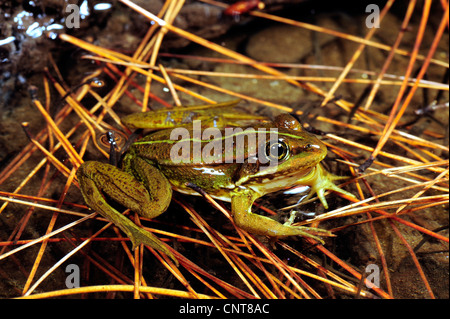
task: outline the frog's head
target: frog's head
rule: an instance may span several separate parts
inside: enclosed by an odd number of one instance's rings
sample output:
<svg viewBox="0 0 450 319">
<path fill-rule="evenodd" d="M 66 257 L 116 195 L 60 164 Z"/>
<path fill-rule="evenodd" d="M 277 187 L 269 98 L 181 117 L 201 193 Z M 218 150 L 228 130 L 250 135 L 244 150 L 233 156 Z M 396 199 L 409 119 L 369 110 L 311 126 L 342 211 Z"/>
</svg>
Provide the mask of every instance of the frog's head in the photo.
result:
<svg viewBox="0 0 450 319">
<path fill-rule="evenodd" d="M 252 185 L 252 187 L 258 187 L 261 193 L 266 193 L 294 185 L 299 181 L 315 167 L 319 162 L 323 160 L 327 153 L 326 147 L 319 139 L 305 131 L 301 124 L 293 117 L 288 114 L 283 114 L 276 117 L 274 121 L 268 125 L 277 129 L 277 139 L 267 138 L 264 145 L 259 146 L 258 162 L 255 164 L 245 163 L 240 171 L 237 184 L 240 185 Z M 264 158 L 270 158 L 270 162 L 264 163 L 259 159 Z"/>
<path fill-rule="evenodd" d="M 278 141 L 267 147 L 278 148 L 278 151 L 274 152 L 277 156 L 277 173 L 286 174 L 303 170 L 308 171 L 324 159 L 327 153 L 327 148 L 319 139 L 305 130 L 297 119 L 288 114 L 281 114 L 275 118 L 274 123 L 276 128 L 278 128 Z"/>
</svg>

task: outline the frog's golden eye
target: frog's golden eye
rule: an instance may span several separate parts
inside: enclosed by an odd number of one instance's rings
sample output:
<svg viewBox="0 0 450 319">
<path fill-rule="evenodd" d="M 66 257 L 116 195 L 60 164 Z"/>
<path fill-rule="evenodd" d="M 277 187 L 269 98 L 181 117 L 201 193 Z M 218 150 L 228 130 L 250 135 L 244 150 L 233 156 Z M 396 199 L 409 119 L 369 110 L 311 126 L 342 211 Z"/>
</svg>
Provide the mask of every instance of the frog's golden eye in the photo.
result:
<svg viewBox="0 0 450 319">
<path fill-rule="evenodd" d="M 269 141 L 266 145 L 266 147 L 265 154 L 268 159 L 272 161 L 274 160 L 281 161 L 285 160 L 288 157 L 289 153 L 289 148 L 287 144 L 282 140 L 275 141 L 277 142 Z"/>
</svg>

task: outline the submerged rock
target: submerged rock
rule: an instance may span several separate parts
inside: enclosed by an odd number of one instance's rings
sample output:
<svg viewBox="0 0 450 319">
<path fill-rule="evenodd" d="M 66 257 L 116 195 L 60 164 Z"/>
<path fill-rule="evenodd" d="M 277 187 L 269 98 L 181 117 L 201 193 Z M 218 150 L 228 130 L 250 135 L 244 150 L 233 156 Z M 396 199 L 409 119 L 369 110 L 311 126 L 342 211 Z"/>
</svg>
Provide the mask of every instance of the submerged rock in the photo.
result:
<svg viewBox="0 0 450 319">
<path fill-rule="evenodd" d="M 257 33 L 250 38 L 247 44 L 246 49 L 247 54 L 254 59 L 261 61 L 279 63 L 292 63 L 299 62 L 301 59 L 314 52 L 314 41 L 317 40 L 319 48 L 331 40 L 335 37 L 321 33 L 315 33 L 312 31 L 291 25 L 280 24 L 269 27 Z M 319 25 L 336 30 L 337 26 L 328 19 L 320 19 Z"/>
</svg>

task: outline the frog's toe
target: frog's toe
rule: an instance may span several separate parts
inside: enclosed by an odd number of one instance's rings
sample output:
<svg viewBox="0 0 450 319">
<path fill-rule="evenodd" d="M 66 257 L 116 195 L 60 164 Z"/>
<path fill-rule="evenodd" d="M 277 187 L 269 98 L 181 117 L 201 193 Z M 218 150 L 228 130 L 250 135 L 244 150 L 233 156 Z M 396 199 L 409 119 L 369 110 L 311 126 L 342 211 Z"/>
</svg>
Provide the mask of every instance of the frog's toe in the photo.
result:
<svg viewBox="0 0 450 319">
<path fill-rule="evenodd" d="M 342 194 L 349 196 L 353 198 L 356 198 L 356 196 L 349 192 L 339 187 L 334 184 L 332 184 L 332 185 L 329 189 Z"/>
<path fill-rule="evenodd" d="M 163 243 L 155 236 L 149 232 L 141 228 L 136 226 L 137 227 L 128 228 L 129 232 L 127 234 L 130 239 L 132 243 L 132 249 L 134 250 L 141 244 L 143 244 L 153 248 L 165 254 L 169 257 L 178 265 L 177 261 L 171 252 L 164 243 Z"/>
<path fill-rule="evenodd" d="M 325 197 L 325 188 L 321 188 L 317 190 L 316 189 L 316 193 L 319 199 L 325 208 L 326 209 L 328 209 L 328 204 Z"/>
<path fill-rule="evenodd" d="M 293 229 L 294 229 L 298 236 L 301 236 L 310 238 L 314 239 L 318 241 L 322 244 L 324 244 L 324 243 L 323 239 L 318 236 L 334 237 L 335 235 L 329 231 L 324 229 L 311 227 L 297 226 L 288 226 Z"/>
</svg>

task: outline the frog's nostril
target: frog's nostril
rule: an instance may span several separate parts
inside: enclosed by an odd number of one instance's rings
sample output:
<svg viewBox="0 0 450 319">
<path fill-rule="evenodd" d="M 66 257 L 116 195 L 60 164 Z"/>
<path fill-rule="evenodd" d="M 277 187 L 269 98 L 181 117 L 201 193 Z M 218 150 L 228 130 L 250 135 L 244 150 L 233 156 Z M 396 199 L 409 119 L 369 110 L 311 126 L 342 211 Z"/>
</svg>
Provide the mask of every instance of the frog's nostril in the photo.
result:
<svg viewBox="0 0 450 319">
<path fill-rule="evenodd" d="M 316 144 L 311 144 L 309 143 L 307 144 L 303 147 L 307 150 L 313 149 L 317 149 L 319 150 L 321 149 L 320 145 Z"/>
</svg>

